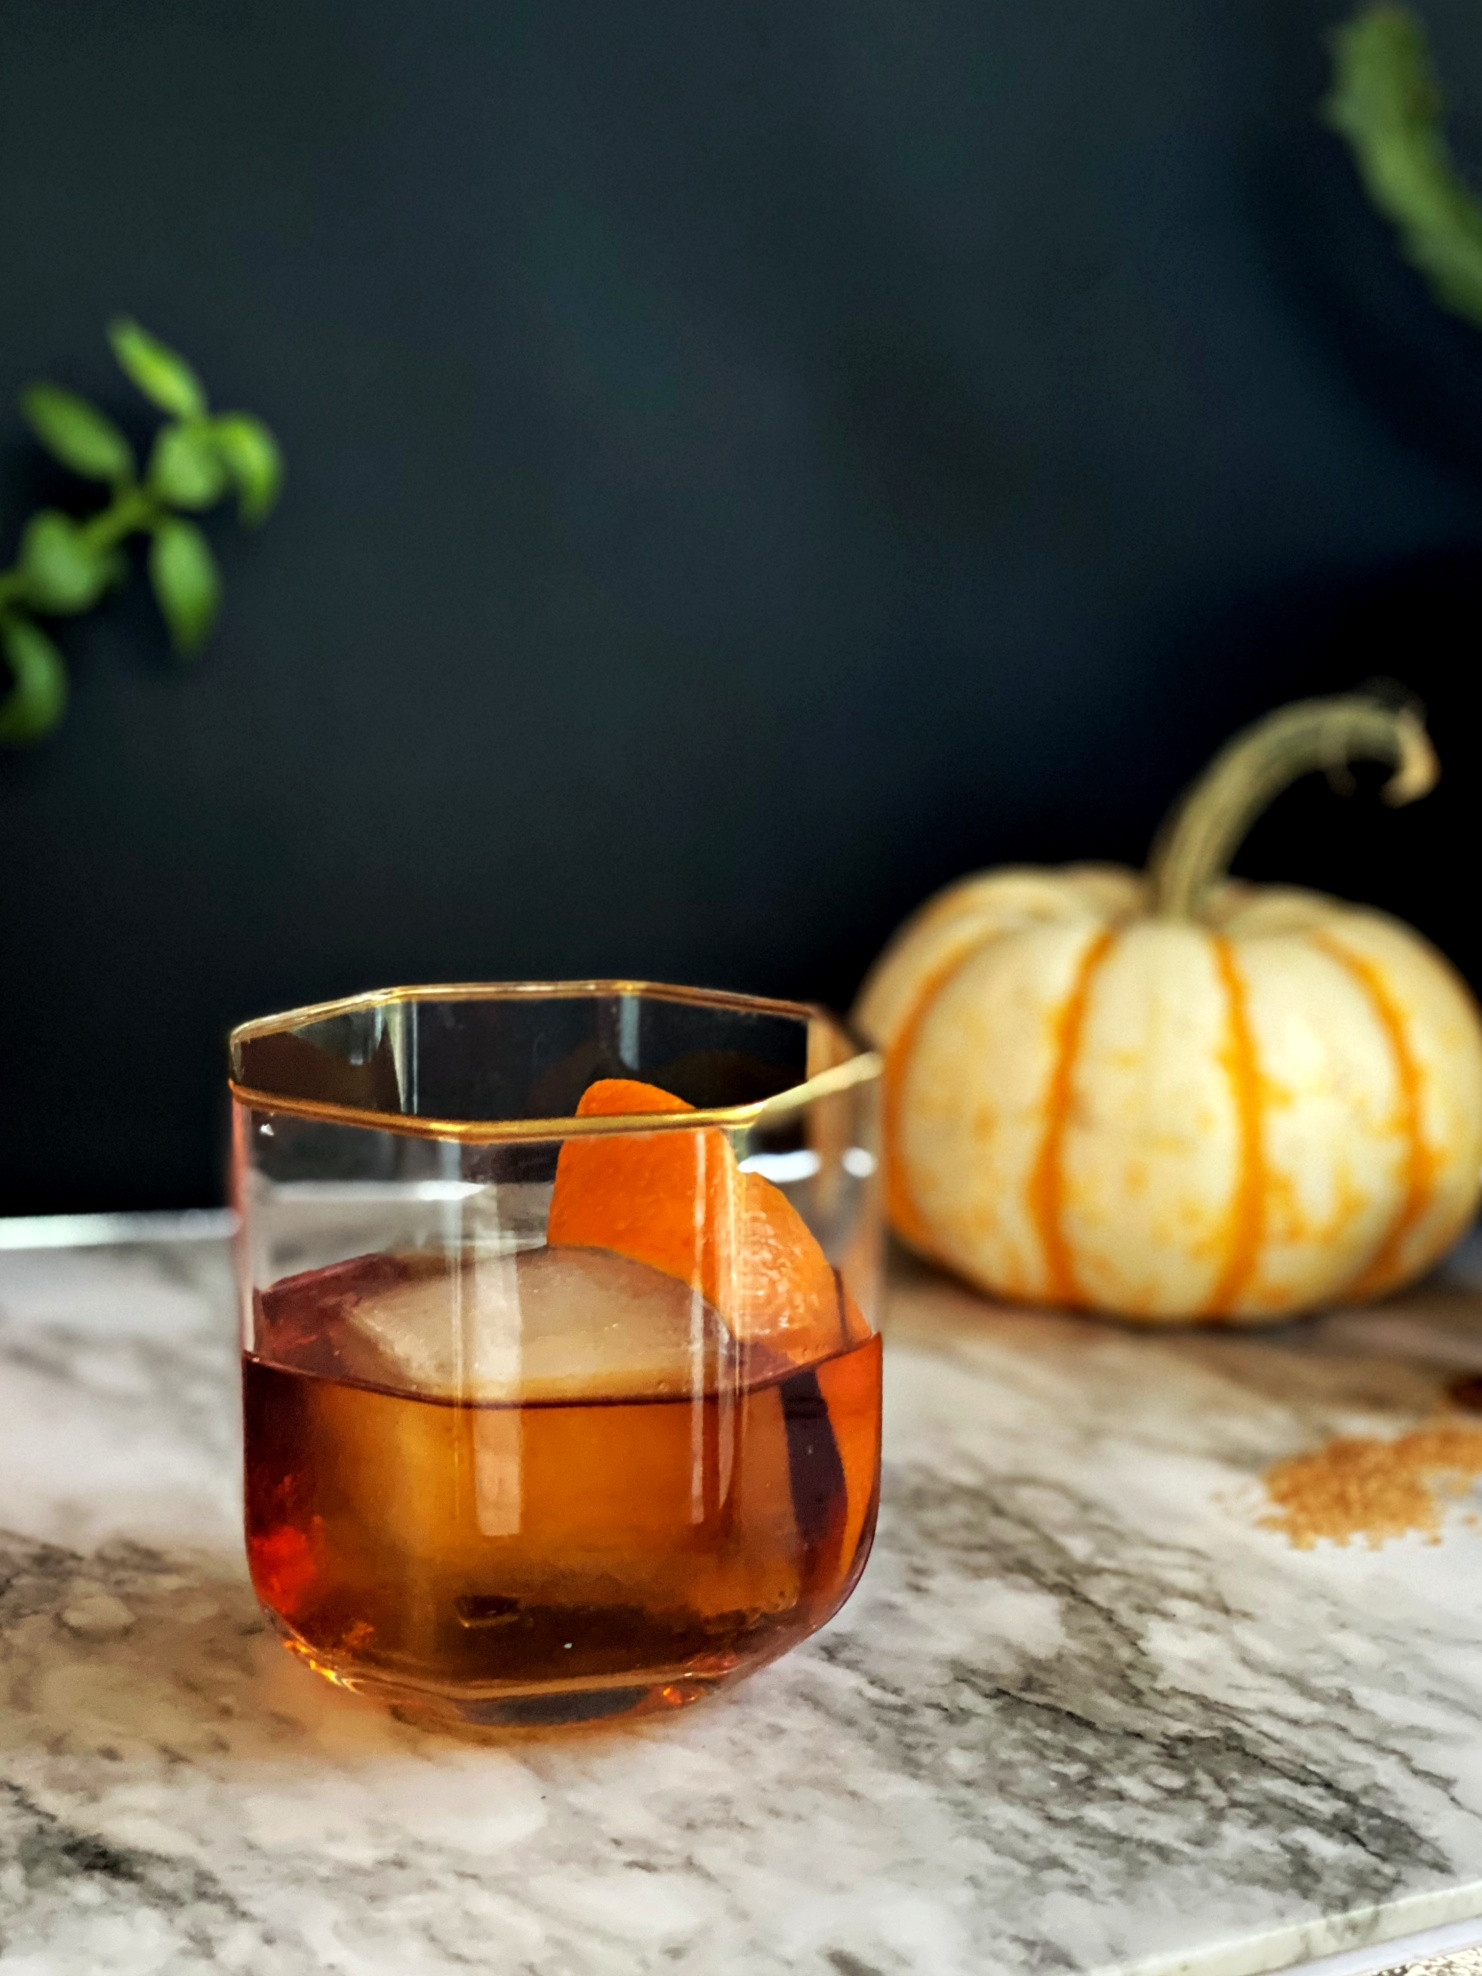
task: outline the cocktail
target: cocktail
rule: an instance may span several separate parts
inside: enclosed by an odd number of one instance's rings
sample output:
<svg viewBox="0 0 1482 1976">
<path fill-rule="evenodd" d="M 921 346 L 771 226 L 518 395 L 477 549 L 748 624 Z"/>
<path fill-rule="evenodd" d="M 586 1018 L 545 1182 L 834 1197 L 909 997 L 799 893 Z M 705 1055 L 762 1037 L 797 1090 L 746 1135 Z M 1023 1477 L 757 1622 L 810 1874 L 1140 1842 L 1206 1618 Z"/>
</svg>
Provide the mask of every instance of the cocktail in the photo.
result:
<svg viewBox="0 0 1482 1976">
<path fill-rule="evenodd" d="M 288 1647 L 329 1678 L 450 1726 L 559 1723 L 679 1705 L 789 1649 L 835 1613 L 860 1575 L 873 1535 L 879 1468 L 877 1064 L 824 1012 L 790 1004 L 622 983 L 399 989 L 243 1025 L 232 1037 L 236 1193 L 241 1223 L 247 1546 L 257 1594 Z"/>
</svg>

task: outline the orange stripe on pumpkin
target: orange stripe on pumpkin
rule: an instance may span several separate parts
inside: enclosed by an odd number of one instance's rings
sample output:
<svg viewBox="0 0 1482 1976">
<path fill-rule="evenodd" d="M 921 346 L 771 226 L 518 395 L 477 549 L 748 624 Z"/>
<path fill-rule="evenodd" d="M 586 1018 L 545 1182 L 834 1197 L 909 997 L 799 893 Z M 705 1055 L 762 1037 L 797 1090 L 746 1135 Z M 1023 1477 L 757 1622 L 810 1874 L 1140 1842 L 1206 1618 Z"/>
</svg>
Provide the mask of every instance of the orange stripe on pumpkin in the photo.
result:
<svg viewBox="0 0 1482 1976">
<path fill-rule="evenodd" d="M 1376 1251 L 1345 1288 L 1344 1295 L 1363 1296 L 1382 1285 L 1396 1264 L 1403 1241 L 1428 1207 L 1436 1179 L 1437 1161 L 1424 1136 L 1422 1113 L 1423 1074 L 1411 1046 L 1401 1007 L 1392 996 L 1376 964 L 1327 935 L 1317 935 L 1315 943 L 1351 976 L 1369 1001 L 1389 1043 L 1396 1071 L 1399 1122 L 1406 1141 L 1405 1184 L 1403 1197 Z"/>
<path fill-rule="evenodd" d="M 1045 1100 L 1046 1122 L 1040 1149 L 1028 1183 L 1028 1207 L 1039 1236 L 1045 1264 L 1046 1281 L 1042 1295 L 1049 1301 L 1076 1305 L 1083 1301 L 1062 1223 L 1064 1199 L 1063 1147 L 1072 1109 L 1074 1071 L 1093 978 L 1111 948 L 1115 935 L 1108 929 L 1096 935 L 1083 953 L 1071 990 L 1055 1018 L 1051 1074 Z"/>
<path fill-rule="evenodd" d="M 1229 1210 L 1229 1237 L 1225 1263 L 1203 1314 L 1210 1316 L 1226 1315 L 1249 1282 L 1257 1264 L 1265 1230 L 1265 1200 L 1267 1180 L 1264 1150 L 1262 1087 L 1249 1020 L 1245 985 L 1237 969 L 1231 941 L 1221 936 L 1212 936 L 1213 959 L 1227 999 L 1226 1041 L 1220 1057 L 1229 1078 L 1236 1117 L 1238 1147 L 1235 1183 Z"/>
</svg>

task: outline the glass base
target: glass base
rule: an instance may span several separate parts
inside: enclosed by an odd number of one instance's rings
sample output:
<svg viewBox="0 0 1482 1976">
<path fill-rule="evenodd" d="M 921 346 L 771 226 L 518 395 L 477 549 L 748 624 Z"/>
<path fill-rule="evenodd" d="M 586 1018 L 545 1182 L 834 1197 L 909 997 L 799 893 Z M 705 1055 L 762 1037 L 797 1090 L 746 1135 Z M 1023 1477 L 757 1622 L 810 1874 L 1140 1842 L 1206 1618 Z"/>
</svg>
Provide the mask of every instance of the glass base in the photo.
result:
<svg viewBox="0 0 1482 1976">
<path fill-rule="evenodd" d="M 402 1680 L 380 1671 L 336 1664 L 290 1632 L 270 1613 L 285 1648 L 327 1681 L 378 1703 L 415 1726 L 466 1735 L 575 1726 L 648 1716 L 689 1705 L 734 1680 L 741 1669 L 709 1676 L 683 1672 L 621 1675 L 603 1683 L 554 1681 L 531 1687 L 474 1692 L 437 1689 Z"/>
</svg>

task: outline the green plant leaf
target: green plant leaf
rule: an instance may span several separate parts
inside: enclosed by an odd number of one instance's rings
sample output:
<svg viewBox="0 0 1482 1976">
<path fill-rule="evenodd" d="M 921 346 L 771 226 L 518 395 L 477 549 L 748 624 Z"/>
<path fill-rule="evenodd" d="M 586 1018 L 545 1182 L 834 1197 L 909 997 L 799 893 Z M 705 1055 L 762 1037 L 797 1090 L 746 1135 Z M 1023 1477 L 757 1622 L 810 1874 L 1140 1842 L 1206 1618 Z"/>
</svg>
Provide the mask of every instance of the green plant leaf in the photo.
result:
<svg viewBox="0 0 1482 1976">
<path fill-rule="evenodd" d="M 283 477 L 282 454 L 272 433 L 263 422 L 247 413 L 230 413 L 212 420 L 211 431 L 219 452 L 239 492 L 239 515 L 244 522 L 255 524 L 265 519 L 277 500 Z"/>
<path fill-rule="evenodd" d="M 156 405 L 180 418 L 203 416 L 207 408 L 206 394 L 192 366 L 130 318 L 118 318 L 109 326 L 109 339 L 116 359 L 130 380 Z"/>
<path fill-rule="evenodd" d="M 219 499 L 226 486 L 226 470 L 205 424 L 168 425 L 159 433 L 149 463 L 148 482 L 152 490 L 168 504 L 192 510 L 206 509 Z"/>
<path fill-rule="evenodd" d="M 200 648 L 214 623 L 220 600 L 220 585 L 214 557 L 203 533 L 196 524 L 173 516 L 161 522 L 156 529 L 149 553 L 149 571 L 153 589 L 177 651 L 188 654 Z"/>
<path fill-rule="evenodd" d="M 27 600 L 37 611 L 70 615 L 87 609 L 98 597 L 110 578 L 107 560 L 93 551 L 75 521 L 58 510 L 41 510 L 27 524 L 22 534 L 18 564 Z"/>
<path fill-rule="evenodd" d="M 109 500 L 81 524 L 56 508 L 35 514 L 23 530 L 15 565 L 0 573 L 0 744 L 39 739 L 60 720 L 67 700 L 67 672 L 56 646 L 34 621 L 35 615 L 80 613 L 127 578 L 131 565 L 121 545 L 141 531 L 151 537 L 148 560 L 151 583 L 176 649 L 191 653 L 205 640 L 220 607 L 220 582 L 213 554 L 200 528 L 178 511 L 205 508 L 233 489 L 243 521 L 260 521 L 272 508 L 282 484 L 283 462 L 276 440 L 262 421 L 242 411 L 211 417 L 201 382 L 189 364 L 130 318 L 119 318 L 108 329 L 112 348 L 124 372 L 169 419 L 151 449 L 146 480 L 139 483 L 133 450 L 123 432 L 88 400 L 49 383 L 35 383 L 22 395 L 22 410 L 39 439 L 64 465 L 110 487 Z"/>
<path fill-rule="evenodd" d="M 1403 253 L 1425 278 L 1440 303 L 1476 324 L 1482 325 L 1482 201 L 1462 179 L 1442 130 L 1443 101 L 1422 21 L 1405 5 L 1381 4 L 1365 8 L 1346 23 L 1334 37 L 1334 82 L 1323 109 L 1327 120 L 1347 140 L 1366 190 L 1375 207 L 1395 226 Z"/>
<path fill-rule="evenodd" d="M 49 383 L 36 383 L 23 392 L 20 399 L 21 410 L 39 440 L 62 464 L 87 477 L 109 483 L 132 478 L 135 464 L 131 446 L 116 425 L 86 399 Z"/>
<path fill-rule="evenodd" d="M 14 683 L 0 703 L 0 745 L 25 745 L 42 739 L 58 725 L 65 709 L 68 695 L 67 675 L 61 654 L 50 638 L 28 619 L 14 614 L 0 623 L 0 644 Z"/>
</svg>

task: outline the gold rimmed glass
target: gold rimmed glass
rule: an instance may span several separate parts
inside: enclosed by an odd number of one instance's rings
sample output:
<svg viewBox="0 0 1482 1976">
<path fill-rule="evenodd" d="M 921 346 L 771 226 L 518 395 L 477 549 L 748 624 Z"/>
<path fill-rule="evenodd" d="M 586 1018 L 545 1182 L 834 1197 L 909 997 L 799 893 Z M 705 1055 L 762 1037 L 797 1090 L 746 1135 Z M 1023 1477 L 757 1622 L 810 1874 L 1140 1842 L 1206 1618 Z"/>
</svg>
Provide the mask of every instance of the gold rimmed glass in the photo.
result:
<svg viewBox="0 0 1482 1976">
<path fill-rule="evenodd" d="M 566 1722 L 677 1705 L 786 1651 L 831 1617 L 858 1580 L 873 1534 L 880 1456 L 878 1064 L 822 1009 L 627 981 L 393 989 L 245 1024 L 231 1036 L 235 1200 L 240 1213 L 247 1547 L 257 1595 L 287 1645 L 329 1678 L 451 1727 Z"/>
</svg>

